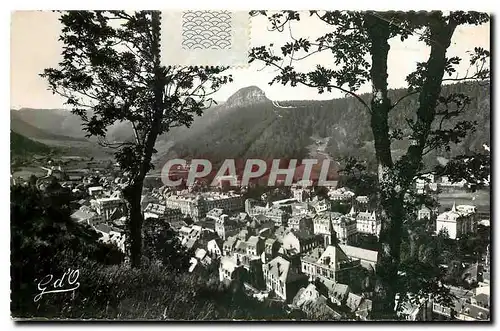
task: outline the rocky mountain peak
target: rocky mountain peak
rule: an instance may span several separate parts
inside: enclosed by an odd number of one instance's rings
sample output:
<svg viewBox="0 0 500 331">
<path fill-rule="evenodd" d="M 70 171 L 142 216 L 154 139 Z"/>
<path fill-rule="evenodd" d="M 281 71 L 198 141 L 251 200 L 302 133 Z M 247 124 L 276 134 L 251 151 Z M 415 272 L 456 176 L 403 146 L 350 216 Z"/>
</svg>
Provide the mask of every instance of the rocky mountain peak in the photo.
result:
<svg viewBox="0 0 500 331">
<path fill-rule="evenodd" d="M 236 106 L 244 106 L 263 102 L 268 101 L 264 93 L 259 87 L 255 86 L 249 86 L 239 90 L 230 97 L 228 99 L 226 103 L 227 106 L 235 107 Z"/>
</svg>

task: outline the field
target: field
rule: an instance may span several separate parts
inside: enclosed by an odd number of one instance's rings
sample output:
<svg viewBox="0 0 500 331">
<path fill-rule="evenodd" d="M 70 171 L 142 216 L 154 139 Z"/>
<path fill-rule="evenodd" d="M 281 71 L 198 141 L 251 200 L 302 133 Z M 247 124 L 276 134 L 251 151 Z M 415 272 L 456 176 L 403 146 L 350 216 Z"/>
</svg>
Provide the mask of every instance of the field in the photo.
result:
<svg viewBox="0 0 500 331">
<path fill-rule="evenodd" d="M 440 210 L 447 208 L 451 208 L 454 202 L 458 205 L 463 204 L 467 204 L 476 205 L 479 211 L 485 211 L 490 209 L 490 189 L 486 190 L 480 190 L 476 192 L 463 192 L 459 191 L 449 192 L 443 192 L 439 194 L 438 199 L 441 206 Z"/>
</svg>

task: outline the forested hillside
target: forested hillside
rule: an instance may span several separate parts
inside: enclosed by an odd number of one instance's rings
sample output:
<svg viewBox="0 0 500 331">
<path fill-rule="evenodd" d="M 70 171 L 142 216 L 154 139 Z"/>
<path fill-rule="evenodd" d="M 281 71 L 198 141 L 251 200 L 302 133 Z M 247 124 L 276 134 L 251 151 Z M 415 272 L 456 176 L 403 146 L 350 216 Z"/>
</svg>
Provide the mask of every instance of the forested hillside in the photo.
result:
<svg viewBox="0 0 500 331">
<path fill-rule="evenodd" d="M 343 98 L 326 101 L 306 101 L 272 102 L 266 99 L 261 99 L 252 104 L 244 104 L 236 110 L 221 115 L 219 119 L 202 130 L 177 140 L 172 150 L 177 156 L 188 158 L 193 157 L 205 157 L 216 161 L 228 158 L 247 158 L 251 157 L 268 158 L 302 158 L 308 155 L 308 146 L 314 143 L 313 137 L 331 137 L 325 150 L 334 158 L 346 155 L 359 157 L 368 160 L 374 159 L 373 138 L 369 122 L 369 115 L 359 102 L 353 98 Z M 450 124 L 462 120 L 477 121 L 477 130 L 449 151 L 440 151 L 428 156 L 427 162 L 436 162 L 436 156 L 448 157 L 458 154 L 481 149 L 484 143 L 490 143 L 490 86 L 474 84 L 455 84 L 443 86 L 443 95 L 454 93 L 468 94 L 472 101 L 470 106 L 464 114 L 454 120 Z M 408 145 L 409 128 L 406 119 L 411 118 L 410 114 L 415 112 L 417 104 L 417 96 L 413 95 L 401 102 L 390 114 L 390 125 L 392 130 L 402 129 L 403 139 L 393 141 L 393 151 L 396 156 L 400 155 Z M 393 101 L 398 99 L 406 92 L 402 89 L 389 91 Z M 363 99 L 369 100 L 370 95 L 362 95 Z"/>
<path fill-rule="evenodd" d="M 48 154 L 57 150 L 48 146 L 44 144 L 31 140 L 15 132 L 11 131 L 10 140 L 11 156 L 25 156 L 33 154 Z"/>
</svg>

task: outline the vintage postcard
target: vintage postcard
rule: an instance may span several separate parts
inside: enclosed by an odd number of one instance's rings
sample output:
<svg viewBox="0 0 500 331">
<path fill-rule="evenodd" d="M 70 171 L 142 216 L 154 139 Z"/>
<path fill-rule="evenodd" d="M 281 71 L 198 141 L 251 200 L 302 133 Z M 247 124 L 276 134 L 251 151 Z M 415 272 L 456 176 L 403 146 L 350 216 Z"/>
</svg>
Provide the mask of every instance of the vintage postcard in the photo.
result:
<svg viewBox="0 0 500 331">
<path fill-rule="evenodd" d="M 272 11 L 190 10 L 169 11 L 14 11 L 11 16 L 11 68 L 10 151 L 11 315 L 14 320 L 290 321 L 364 322 L 369 321 L 491 321 L 490 266 L 492 254 L 490 216 L 491 87 L 490 82 L 490 13 L 462 11 Z"/>
</svg>

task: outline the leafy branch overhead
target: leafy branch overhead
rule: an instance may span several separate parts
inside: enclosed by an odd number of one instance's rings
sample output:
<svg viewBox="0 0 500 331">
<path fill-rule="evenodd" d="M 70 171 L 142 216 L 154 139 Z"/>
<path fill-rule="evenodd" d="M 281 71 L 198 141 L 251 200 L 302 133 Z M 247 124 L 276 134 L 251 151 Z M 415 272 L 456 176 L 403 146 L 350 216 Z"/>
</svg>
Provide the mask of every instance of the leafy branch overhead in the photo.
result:
<svg viewBox="0 0 500 331">
<path fill-rule="evenodd" d="M 459 116 L 466 112 L 471 104 L 471 97 L 462 93 L 442 94 L 442 85 L 446 82 L 479 82 L 489 84 L 489 51 L 477 46 L 469 52 L 469 67 L 462 76 L 458 68 L 463 58 L 447 55 L 455 30 L 462 25 L 479 25 L 489 22 L 489 15 L 484 13 L 456 11 L 445 13 L 439 11 L 427 12 L 386 12 L 312 11 L 308 12 L 286 11 L 270 13 L 256 10 L 252 15 L 266 17 L 270 25 L 269 30 L 284 33 L 286 29 L 290 40 L 280 45 L 266 45 L 253 48 L 250 53 L 250 62 L 257 61 L 277 72 L 270 84 L 278 83 L 291 86 L 303 85 L 314 89 L 321 93 L 337 90 L 359 102 L 369 116 L 378 170 L 378 194 L 379 206 L 382 217 L 382 227 L 379 240 L 381 257 L 378 268 L 377 310 L 386 313 L 395 311 L 394 302 L 397 293 L 404 294 L 409 290 L 408 286 L 417 289 L 412 293 L 420 297 L 433 293 L 435 297 L 447 297 L 447 289 L 440 286 L 440 272 L 423 263 L 421 270 L 409 269 L 405 261 L 401 259 L 401 246 L 405 237 L 404 224 L 411 214 L 417 200 L 410 196 L 415 179 L 425 171 L 423 157 L 431 151 L 441 150 L 449 151 L 451 145 L 459 143 L 475 129 L 476 123 L 472 121 L 459 120 Z M 394 38 L 415 44 L 415 38 L 429 51 L 427 61 L 416 63 L 416 69 L 406 77 L 406 93 L 393 101 L 388 92 L 388 77 L 393 63 L 389 62 L 390 43 Z M 478 185 L 489 168 L 484 162 L 489 162 L 489 155 L 468 155 L 449 162 L 447 166 L 437 170 L 440 176 L 457 169 L 463 169 L 455 172 Z M 307 37 L 294 38 L 294 28 L 304 16 L 325 26 L 324 35 L 315 38 Z M 403 108 L 408 115 L 405 119 L 409 129 L 390 126 L 389 114 L 401 113 Z M 322 52 L 320 64 L 305 71 L 297 63 Z M 404 153 L 396 157 L 391 147 L 396 141 L 404 138 L 409 142 Z M 423 271 L 421 282 L 405 283 L 404 274 Z M 353 173 L 362 171 L 363 167 L 354 160 L 347 160 L 345 171 Z M 359 93 L 360 89 L 367 84 L 371 84 L 371 95 L 364 99 Z M 417 102 L 406 102 L 416 97 Z M 414 274 L 413 280 L 421 277 Z M 414 260 L 410 265 L 418 265 Z"/>
<path fill-rule="evenodd" d="M 70 11 L 61 13 L 60 20 L 63 26 L 60 37 L 63 46 L 62 59 L 58 67 L 44 70 L 41 76 L 46 78 L 53 93 L 62 95 L 74 113 L 82 118 L 87 136 L 97 137 L 101 145 L 115 149 L 115 158 L 129 179 L 123 194 L 128 206 L 129 223 L 127 236 L 132 266 L 140 267 L 142 255 L 142 223 L 141 196 L 145 176 L 154 167 L 151 162 L 158 136 L 177 126 L 190 126 L 195 116 L 200 115 L 215 102 L 211 97 L 222 85 L 232 81 L 232 76 L 223 74 L 227 67 L 175 67 L 162 65 L 160 58 L 160 11 L 127 12 L 123 11 Z M 129 123 L 134 135 L 124 141 L 108 141 L 106 137 L 108 128 L 119 122 Z"/>
<path fill-rule="evenodd" d="M 489 15 L 482 13 L 457 11 L 445 15 L 440 12 L 378 12 L 318 11 L 301 12 L 295 11 L 267 12 L 263 11 L 252 11 L 253 16 L 266 16 L 269 22 L 269 30 L 288 34 L 291 39 L 280 45 L 272 44 L 253 48 L 250 53 L 250 62 L 257 61 L 278 71 L 270 84 L 279 83 L 292 86 L 302 85 L 314 88 L 320 93 L 338 90 L 356 99 L 372 115 L 373 106 L 357 92 L 367 83 L 373 83 L 373 64 L 370 60 L 372 53 L 373 37 L 370 33 L 380 33 L 381 29 L 377 24 L 385 24 L 387 29 L 386 39 L 398 38 L 403 42 L 413 35 L 429 47 L 447 49 L 438 38 L 447 34 L 451 36 L 456 27 L 463 24 L 479 25 L 489 21 Z M 440 96 L 438 101 L 440 110 L 435 115 L 438 127 L 427 133 L 427 124 L 414 117 L 407 118 L 407 122 L 413 131 L 409 138 L 424 149 L 424 155 L 435 149 L 450 150 L 450 145 L 460 142 L 476 125 L 472 122 L 453 123 L 452 119 L 467 111 L 471 101 L 467 95 L 458 93 L 447 96 Z M 469 65 L 464 75 L 459 75 L 457 69 L 463 59 L 456 56 L 445 58 L 443 82 L 464 82 L 479 81 L 489 83 L 489 60 L 490 52 L 480 47 L 468 51 Z M 383 97 L 388 103 L 388 111 L 406 106 L 404 101 L 412 95 L 419 94 L 429 75 L 429 61 L 417 63 L 415 70 L 406 77 L 407 93 L 393 101 L 386 95 L 382 96 L 375 86 L 372 101 Z M 303 16 L 318 19 L 328 27 L 327 32 L 316 38 L 295 38 L 293 32 Z M 305 59 L 320 53 L 329 54 L 331 60 L 306 71 L 299 71 L 296 64 Z M 390 140 L 399 140 L 403 138 L 400 133 L 401 128 L 392 128 Z M 425 140 L 421 137 L 425 130 Z M 379 72 L 374 75 L 385 74 Z"/>
<path fill-rule="evenodd" d="M 195 116 L 199 115 L 215 101 L 210 96 L 219 89 L 222 84 L 232 81 L 231 75 L 221 75 L 226 68 L 216 67 L 167 67 L 159 66 L 159 54 L 152 45 L 160 34 L 153 31 L 151 23 L 152 12 L 143 11 L 131 13 L 120 11 L 77 11 L 63 13 L 60 18 L 63 28 L 59 39 L 64 45 L 60 67 L 46 69 L 41 76 L 47 78 L 51 91 L 64 97 L 67 105 L 71 106 L 74 112 L 84 120 L 87 136 L 97 136 L 103 146 L 120 149 L 119 158 L 124 164 L 140 155 L 152 127 L 158 126 L 158 135 L 167 132 L 173 127 L 190 125 Z M 130 141 L 110 142 L 106 140 L 107 128 L 118 122 L 129 122 L 134 132 L 134 139 Z M 161 85 L 162 97 L 159 111 L 152 108 L 155 101 L 154 87 Z"/>
</svg>

